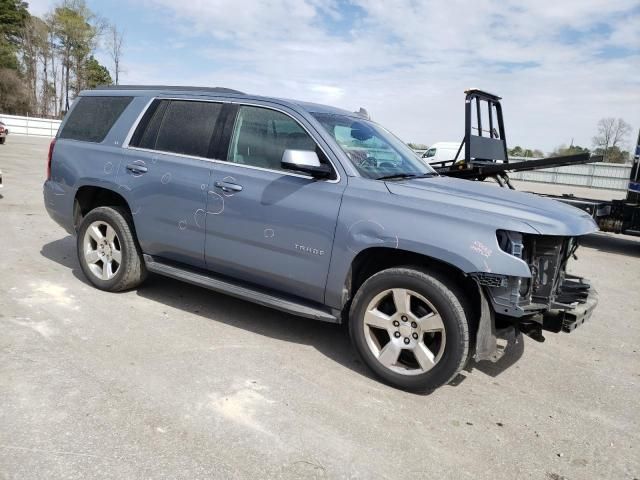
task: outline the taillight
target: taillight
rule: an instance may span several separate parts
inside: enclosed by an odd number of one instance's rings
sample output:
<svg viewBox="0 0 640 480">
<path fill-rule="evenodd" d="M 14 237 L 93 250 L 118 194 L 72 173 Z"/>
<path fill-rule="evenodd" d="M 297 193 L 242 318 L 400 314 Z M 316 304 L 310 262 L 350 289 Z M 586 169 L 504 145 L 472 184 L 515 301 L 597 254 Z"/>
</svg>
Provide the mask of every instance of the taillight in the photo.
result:
<svg viewBox="0 0 640 480">
<path fill-rule="evenodd" d="M 56 140 L 54 137 L 51 142 L 50 142 L 48 155 L 47 166 L 47 180 L 51 180 L 51 166 L 53 153 Z"/>
</svg>

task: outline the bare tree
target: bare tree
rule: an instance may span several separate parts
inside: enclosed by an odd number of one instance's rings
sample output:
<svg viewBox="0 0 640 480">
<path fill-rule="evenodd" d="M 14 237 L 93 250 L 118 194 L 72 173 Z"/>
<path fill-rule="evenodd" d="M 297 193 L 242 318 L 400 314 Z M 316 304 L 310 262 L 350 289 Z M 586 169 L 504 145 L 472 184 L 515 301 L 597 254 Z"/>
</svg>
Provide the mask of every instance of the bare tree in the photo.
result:
<svg viewBox="0 0 640 480">
<path fill-rule="evenodd" d="M 612 117 L 604 118 L 599 121 L 597 126 L 598 130 L 598 134 L 593 137 L 593 145 L 603 151 L 604 161 L 607 161 L 607 151 L 614 147 L 620 148 L 620 144 L 624 143 L 631 130 L 631 126 L 621 118 L 616 119 Z"/>
<path fill-rule="evenodd" d="M 121 59 L 124 36 L 124 32 L 119 30 L 114 24 L 109 27 L 108 38 L 108 48 L 110 56 L 113 62 L 113 71 L 115 83 L 117 86 L 119 83 L 119 76 L 122 71 L 121 66 Z"/>
</svg>

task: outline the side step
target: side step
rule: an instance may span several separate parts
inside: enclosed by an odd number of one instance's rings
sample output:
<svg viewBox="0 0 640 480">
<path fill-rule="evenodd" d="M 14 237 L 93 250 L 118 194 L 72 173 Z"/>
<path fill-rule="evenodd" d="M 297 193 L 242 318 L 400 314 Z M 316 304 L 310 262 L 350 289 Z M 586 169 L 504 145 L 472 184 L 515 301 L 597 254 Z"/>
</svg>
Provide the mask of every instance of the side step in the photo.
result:
<svg viewBox="0 0 640 480">
<path fill-rule="evenodd" d="M 151 272 L 183 281 L 215 291 L 226 294 L 268 307 L 299 316 L 334 323 L 340 323 L 340 319 L 330 312 L 307 302 L 284 297 L 269 293 L 252 286 L 238 284 L 214 275 L 210 272 L 204 273 L 162 262 L 149 255 L 143 254 L 144 259 L 147 269 Z"/>
</svg>

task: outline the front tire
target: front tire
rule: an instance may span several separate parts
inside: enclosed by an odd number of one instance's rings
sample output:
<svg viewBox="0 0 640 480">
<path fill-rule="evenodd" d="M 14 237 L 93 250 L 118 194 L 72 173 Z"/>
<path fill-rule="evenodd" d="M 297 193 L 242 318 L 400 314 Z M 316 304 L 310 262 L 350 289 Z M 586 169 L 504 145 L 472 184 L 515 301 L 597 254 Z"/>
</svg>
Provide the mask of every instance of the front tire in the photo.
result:
<svg viewBox="0 0 640 480">
<path fill-rule="evenodd" d="M 391 268 L 377 273 L 364 282 L 355 296 L 350 311 L 349 329 L 353 344 L 366 365 L 387 384 L 407 391 L 428 392 L 451 381 L 464 366 L 467 360 L 469 351 L 469 326 L 463 307 L 464 300 L 452 282 L 442 275 L 412 268 Z"/>
<path fill-rule="evenodd" d="M 92 210 L 83 218 L 77 236 L 77 252 L 80 265 L 87 279 L 97 288 L 105 291 L 116 292 L 134 288 L 141 284 L 146 276 L 146 271 L 140 248 L 134 234 L 128 211 L 122 207 L 99 207 Z"/>
</svg>

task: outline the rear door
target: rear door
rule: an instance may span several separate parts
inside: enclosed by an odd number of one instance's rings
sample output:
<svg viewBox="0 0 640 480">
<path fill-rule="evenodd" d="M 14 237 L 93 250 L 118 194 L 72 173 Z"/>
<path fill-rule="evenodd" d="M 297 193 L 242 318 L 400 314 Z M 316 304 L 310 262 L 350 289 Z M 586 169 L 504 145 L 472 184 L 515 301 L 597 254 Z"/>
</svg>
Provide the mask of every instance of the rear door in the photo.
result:
<svg viewBox="0 0 640 480">
<path fill-rule="evenodd" d="M 309 134 L 309 125 L 303 126 L 304 119 L 266 106 L 231 106 L 232 111 L 225 125 L 221 149 L 213 171 L 209 186 L 206 219 L 207 234 L 205 252 L 207 268 L 226 275 L 319 302 L 324 301 L 324 293 L 341 197 L 347 182 L 334 167 L 333 179 L 319 180 L 282 169 L 280 162 L 285 149 L 314 150 L 324 162 L 331 164 L 323 149 Z"/>
<path fill-rule="evenodd" d="M 138 238 L 144 253 L 169 259 L 200 267 L 204 267 L 204 247 L 205 233 L 202 213 L 206 210 L 207 193 L 212 167 L 210 156 L 214 134 L 222 107 L 222 103 L 184 99 L 156 99 L 150 105 L 124 150 L 126 157 L 121 164 L 118 180 L 120 189 L 130 205 Z"/>
</svg>

